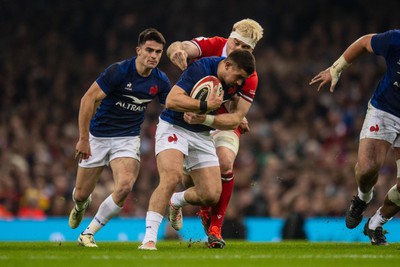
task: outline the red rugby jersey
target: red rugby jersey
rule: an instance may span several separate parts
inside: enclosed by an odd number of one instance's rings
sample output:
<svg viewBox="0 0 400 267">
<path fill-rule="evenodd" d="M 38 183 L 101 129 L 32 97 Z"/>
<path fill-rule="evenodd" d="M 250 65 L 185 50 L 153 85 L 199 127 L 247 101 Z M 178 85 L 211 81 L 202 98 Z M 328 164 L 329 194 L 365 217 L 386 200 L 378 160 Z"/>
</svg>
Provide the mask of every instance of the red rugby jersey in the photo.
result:
<svg viewBox="0 0 400 267">
<path fill-rule="evenodd" d="M 226 50 L 227 39 L 222 37 L 215 36 L 210 38 L 204 37 L 198 37 L 191 40 L 192 43 L 195 44 L 199 51 L 199 56 L 193 60 L 195 60 L 203 57 L 218 56 L 222 56 L 227 57 Z M 245 81 L 241 89 L 238 91 L 238 95 L 248 102 L 252 103 L 258 86 L 258 77 L 257 72 L 252 73 Z M 228 112 L 224 105 L 223 105 L 218 109 L 218 113 L 226 113 Z M 240 131 L 239 127 L 235 131 L 240 137 Z"/>
</svg>

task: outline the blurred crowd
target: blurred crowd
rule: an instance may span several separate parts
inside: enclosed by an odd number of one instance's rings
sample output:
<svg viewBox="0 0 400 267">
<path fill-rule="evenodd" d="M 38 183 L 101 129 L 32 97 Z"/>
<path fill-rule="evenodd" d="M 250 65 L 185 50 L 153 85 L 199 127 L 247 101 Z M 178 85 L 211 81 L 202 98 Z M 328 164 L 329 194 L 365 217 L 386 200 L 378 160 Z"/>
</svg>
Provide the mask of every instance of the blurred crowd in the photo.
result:
<svg viewBox="0 0 400 267">
<path fill-rule="evenodd" d="M 235 168 L 235 189 L 228 211 L 227 220 L 235 220 L 248 216 L 286 217 L 293 213 L 299 213 L 306 217 L 325 216 L 342 217 L 356 188 L 353 172 L 357 157 L 358 138 L 369 98 L 385 69 L 384 61 L 372 55 L 364 56 L 343 73 L 335 92 L 331 95 L 327 87 L 319 92 L 308 84 L 311 78 L 320 71 L 330 66 L 351 43 L 364 34 L 396 28 L 399 22 L 397 1 L 387 1 L 384 8 L 361 1 L 311 1 L 299 4 L 296 0 L 273 1 L 154 1 L 147 3 L 136 1 L 1 1 L 0 6 L 0 169 L 0 219 L 21 218 L 42 219 L 51 216 L 67 216 L 72 206 L 71 196 L 77 167 L 74 152 L 78 136 L 77 119 L 81 97 L 91 84 L 109 64 L 134 56 L 138 33 L 148 27 L 155 27 L 165 35 L 168 43 L 200 36 L 228 36 L 235 21 L 248 17 L 256 20 L 264 27 L 265 33 L 255 50 L 260 81 L 255 101 L 247 117 L 252 131 L 242 136 Z M 144 218 L 151 193 L 158 182 L 154 153 L 154 135 L 161 107 L 155 100 L 148 108 L 146 120 L 142 128 L 142 155 L 140 175 L 120 216 Z M 396 181 L 396 169 L 393 156 L 390 152 L 375 190 L 375 197 L 368 212 L 373 212 L 382 201 L 386 192 Z M 93 195 L 93 202 L 86 215 L 93 215 L 99 204 L 113 189 L 111 171 L 106 168 Z M 164 55 L 159 67 L 166 72 L 173 84 L 181 73 Z M 196 207 L 184 208 L 185 216 L 195 216 Z"/>
</svg>

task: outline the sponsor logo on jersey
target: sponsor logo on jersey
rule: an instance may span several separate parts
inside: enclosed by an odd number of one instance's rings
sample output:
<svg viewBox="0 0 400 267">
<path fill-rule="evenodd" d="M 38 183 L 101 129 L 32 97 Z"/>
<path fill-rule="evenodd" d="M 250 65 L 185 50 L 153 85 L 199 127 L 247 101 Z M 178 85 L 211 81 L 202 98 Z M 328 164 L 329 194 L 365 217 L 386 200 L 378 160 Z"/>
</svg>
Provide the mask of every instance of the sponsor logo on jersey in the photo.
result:
<svg viewBox="0 0 400 267">
<path fill-rule="evenodd" d="M 152 99 L 140 99 L 134 96 L 126 95 L 122 95 L 124 96 L 131 99 L 131 102 L 118 101 L 115 105 L 133 111 L 140 112 L 146 110 L 147 106 L 147 102 L 148 103 L 152 101 Z"/>
<path fill-rule="evenodd" d="M 125 87 L 124 89 L 130 91 L 132 91 L 133 87 L 132 89 L 132 84 L 130 81 Z"/>
<path fill-rule="evenodd" d="M 152 95 L 156 95 L 158 92 L 158 86 L 156 85 L 152 86 L 151 85 L 149 93 Z"/>
</svg>

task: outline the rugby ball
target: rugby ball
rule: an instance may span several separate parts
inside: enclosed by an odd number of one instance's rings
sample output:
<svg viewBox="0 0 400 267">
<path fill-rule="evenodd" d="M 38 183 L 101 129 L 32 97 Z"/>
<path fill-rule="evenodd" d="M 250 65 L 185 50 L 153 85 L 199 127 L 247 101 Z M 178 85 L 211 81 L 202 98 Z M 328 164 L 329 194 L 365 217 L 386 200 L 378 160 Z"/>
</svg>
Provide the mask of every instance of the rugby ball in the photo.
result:
<svg viewBox="0 0 400 267">
<path fill-rule="evenodd" d="M 195 99 L 197 99 L 203 101 L 207 101 L 207 100 L 213 91 L 214 89 L 218 90 L 218 96 L 220 96 L 222 92 L 223 89 L 221 81 L 215 76 L 210 75 L 201 79 L 196 83 L 191 91 L 190 96 Z"/>
</svg>

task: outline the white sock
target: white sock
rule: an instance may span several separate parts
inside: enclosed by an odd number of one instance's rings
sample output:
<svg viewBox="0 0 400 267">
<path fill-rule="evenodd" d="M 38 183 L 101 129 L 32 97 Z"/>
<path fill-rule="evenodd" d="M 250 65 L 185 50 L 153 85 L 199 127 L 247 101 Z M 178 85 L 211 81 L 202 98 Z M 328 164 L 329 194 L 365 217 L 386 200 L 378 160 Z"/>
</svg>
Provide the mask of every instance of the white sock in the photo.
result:
<svg viewBox="0 0 400 267">
<path fill-rule="evenodd" d="M 365 202 L 368 203 L 372 200 L 373 194 L 373 188 L 368 192 L 367 193 L 363 193 L 360 189 L 359 187 L 358 189 L 358 197 Z"/>
<path fill-rule="evenodd" d="M 376 212 L 371 218 L 368 225 L 369 229 L 374 230 L 378 227 L 382 227 L 384 224 L 390 220 L 392 219 L 390 218 L 384 218 L 381 213 L 380 210 L 382 208 L 379 208 Z"/>
<path fill-rule="evenodd" d="M 156 212 L 150 211 L 149 210 L 146 214 L 146 229 L 145 236 L 142 242 L 142 244 L 144 244 L 152 240 L 155 244 L 157 241 L 157 236 L 159 228 L 160 225 L 163 219 L 162 215 Z"/>
<path fill-rule="evenodd" d="M 119 214 L 123 207 L 119 207 L 113 200 L 112 195 L 110 195 L 102 202 L 96 214 L 91 222 L 88 227 L 84 230 L 83 234 L 92 234 L 94 235 L 96 233 L 109 222 L 110 219 Z"/>
<path fill-rule="evenodd" d="M 184 197 L 184 193 L 187 191 L 183 191 L 181 192 L 177 192 L 173 194 L 170 200 L 172 205 L 176 208 L 180 208 L 189 204 L 185 199 Z"/>
</svg>

